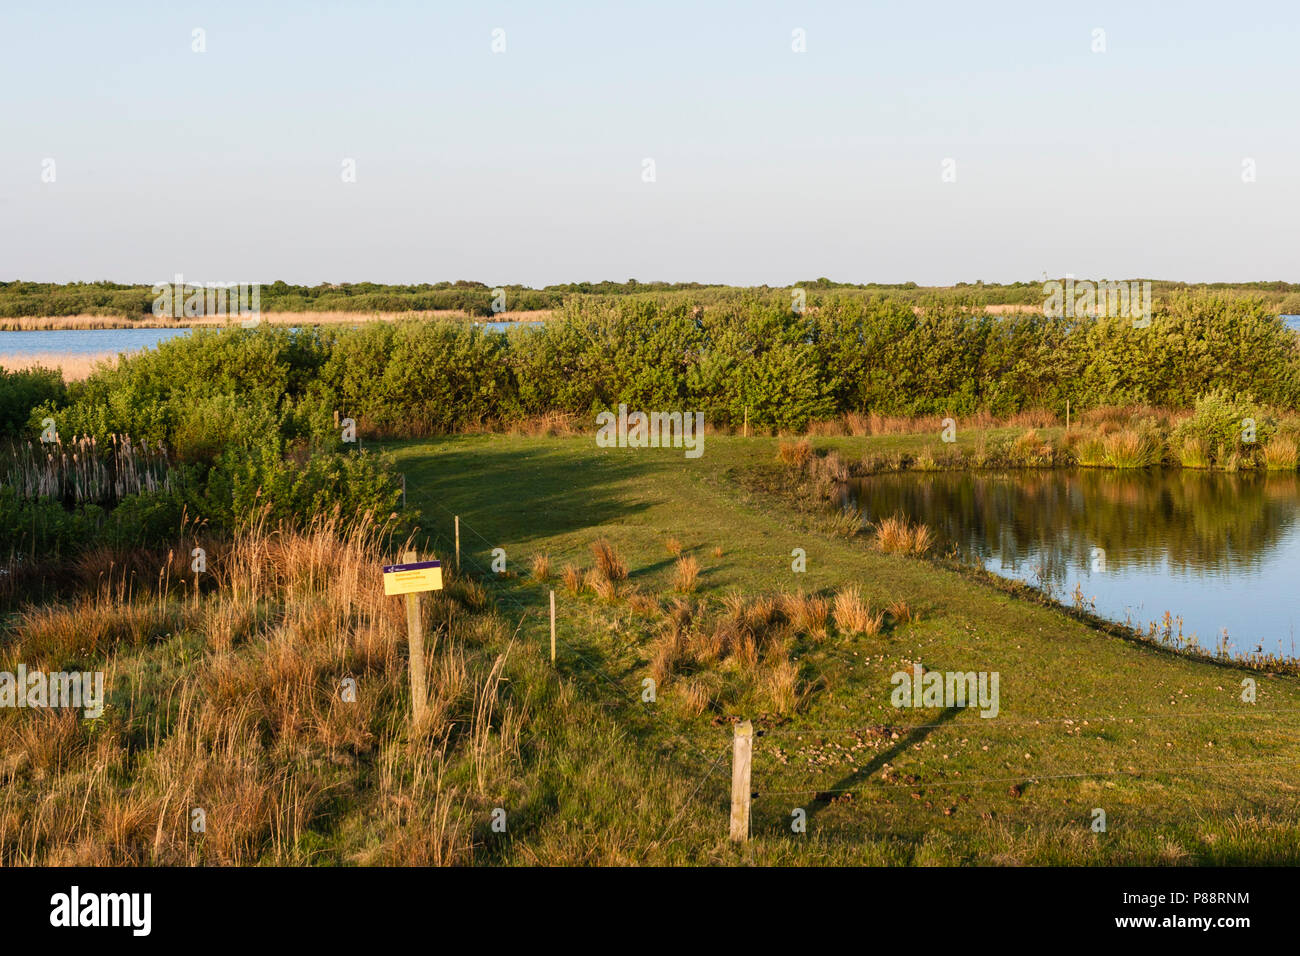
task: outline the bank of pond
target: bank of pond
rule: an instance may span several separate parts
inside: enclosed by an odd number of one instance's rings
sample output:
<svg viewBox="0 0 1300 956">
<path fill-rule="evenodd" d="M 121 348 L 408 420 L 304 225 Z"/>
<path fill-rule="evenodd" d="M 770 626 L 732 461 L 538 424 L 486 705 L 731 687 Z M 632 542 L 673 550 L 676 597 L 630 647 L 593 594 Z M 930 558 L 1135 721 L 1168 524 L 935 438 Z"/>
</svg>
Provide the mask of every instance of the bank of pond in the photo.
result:
<svg viewBox="0 0 1300 956">
<path fill-rule="evenodd" d="M 883 473 L 846 480 L 839 485 L 839 505 L 859 511 L 865 524 L 898 514 L 930 527 L 939 542 L 996 574 L 1040 588 L 1057 599 L 1141 630 L 1167 643 L 1240 658 L 1296 658 L 1296 583 L 1300 578 L 1300 476 L 1292 472 L 1237 472 L 1155 468 L 1140 470 L 1090 469 L 1036 469 Z"/>
</svg>

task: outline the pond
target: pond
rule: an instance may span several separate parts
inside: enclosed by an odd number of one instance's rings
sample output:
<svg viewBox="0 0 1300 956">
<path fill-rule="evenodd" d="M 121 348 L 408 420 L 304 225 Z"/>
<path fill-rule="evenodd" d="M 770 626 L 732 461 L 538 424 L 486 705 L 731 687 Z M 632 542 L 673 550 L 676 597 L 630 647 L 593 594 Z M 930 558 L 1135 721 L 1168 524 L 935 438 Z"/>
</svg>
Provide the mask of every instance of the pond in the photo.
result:
<svg viewBox="0 0 1300 956">
<path fill-rule="evenodd" d="M 1231 655 L 1267 654 L 1295 658 L 1300 582 L 1300 477 L 1293 472 L 1227 474 L 1186 469 L 1135 471 L 1084 469 L 992 472 L 905 472 L 855 479 L 844 486 L 842 504 L 861 508 L 869 521 L 899 513 L 930 526 L 942 541 L 996 574 L 1032 584 L 1069 605 L 1081 596 L 1085 606 L 1108 618 L 1145 629 L 1170 614 L 1172 630 L 1214 653 L 1223 643 Z"/>
</svg>

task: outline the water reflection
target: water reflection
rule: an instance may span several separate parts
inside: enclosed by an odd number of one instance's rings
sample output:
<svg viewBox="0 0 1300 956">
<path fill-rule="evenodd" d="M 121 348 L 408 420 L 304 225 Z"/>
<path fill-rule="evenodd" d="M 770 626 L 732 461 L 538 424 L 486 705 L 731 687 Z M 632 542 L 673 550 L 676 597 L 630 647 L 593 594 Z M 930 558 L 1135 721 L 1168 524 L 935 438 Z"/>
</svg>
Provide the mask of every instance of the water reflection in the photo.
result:
<svg viewBox="0 0 1300 956">
<path fill-rule="evenodd" d="M 902 473 L 853 480 L 843 488 L 844 503 L 859 506 L 870 520 L 898 513 L 926 523 L 948 543 L 981 560 L 991 571 L 1051 588 L 1060 596 L 1079 586 L 1102 614 L 1143 625 L 1167 612 L 1182 617 L 1188 634 L 1195 632 L 1208 647 L 1225 628 L 1238 650 L 1291 654 L 1295 615 L 1290 595 L 1300 581 L 1300 478 L 1295 474 L 1231 474 L 1178 470 L 1131 472 L 1091 469 L 1072 471 L 1027 470 L 998 473 Z"/>
</svg>

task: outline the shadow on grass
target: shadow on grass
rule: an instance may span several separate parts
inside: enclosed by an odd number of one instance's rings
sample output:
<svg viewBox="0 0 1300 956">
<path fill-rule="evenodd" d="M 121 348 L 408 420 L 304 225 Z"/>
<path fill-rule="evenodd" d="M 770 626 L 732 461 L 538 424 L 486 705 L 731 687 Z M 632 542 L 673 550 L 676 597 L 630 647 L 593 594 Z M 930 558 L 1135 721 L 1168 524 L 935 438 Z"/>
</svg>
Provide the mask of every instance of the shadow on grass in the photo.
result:
<svg viewBox="0 0 1300 956">
<path fill-rule="evenodd" d="M 828 790 L 819 792 L 807 810 L 807 820 L 811 820 L 824 809 L 831 806 L 832 801 L 822 795 L 840 796 L 863 784 L 871 776 L 911 747 L 924 741 L 933 732 L 956 717 L 963 708 L 947 707 L 935 719 L 915 728 L 890 747 L 878 754 L 869 762 L 838 781 Z"/>
<path fill-rule="evenodd" d="M 387 445 L 397 458 L 397 470 L 406 475 L 408 504 L 423 511 L 422 530 L 440 542 L 450 541 L 453 515 L 460 514 L 462 551 L 501 547 L 512 553 L 534 541 L 621 520 L 645 510 L 646 505 L 632 502 L 619 486 L 631 477 L 647 478 L 647 460 L 624 450 L 597 456 L 586 446 L 495 441 L 490 438 L 435 440 Z"/>
</svg>

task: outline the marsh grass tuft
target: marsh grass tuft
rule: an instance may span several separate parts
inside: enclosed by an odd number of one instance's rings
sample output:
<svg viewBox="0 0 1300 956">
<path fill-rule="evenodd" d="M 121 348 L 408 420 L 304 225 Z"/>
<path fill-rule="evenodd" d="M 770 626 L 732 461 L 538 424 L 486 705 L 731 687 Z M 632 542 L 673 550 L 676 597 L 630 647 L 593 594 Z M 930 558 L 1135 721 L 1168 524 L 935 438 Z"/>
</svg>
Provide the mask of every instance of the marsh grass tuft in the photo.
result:
<svg viewBox="0 0 1300 956">
<path fill-rule="evenodd" d="M 895 515 L 881 520 L 873 525 L 877 547 L 886 553 L 899 553 L 919 556 L 927 553 L 934 545 L 933 535 L 929 528 L 922 523 L 911 523 L 901 515 Z"/>
<path fill-rule="evenodd" d="M 699 574 L 701 569 L 698 560 L 692 556 L 683 556 L 678 558 L 675 564 L 673 582 L 673 590 L 680 593 L 689 594 L 695 591 Z"/>
<path fill-rule="evenodd" d="M 590 547 L 595 563 L 595 571 L 607 581 L 616 583 L 625 580 L 628 575 L 628 567 L 626 562 L 614 546 L 604 538 L 592 543 Z"/>
</svg>

